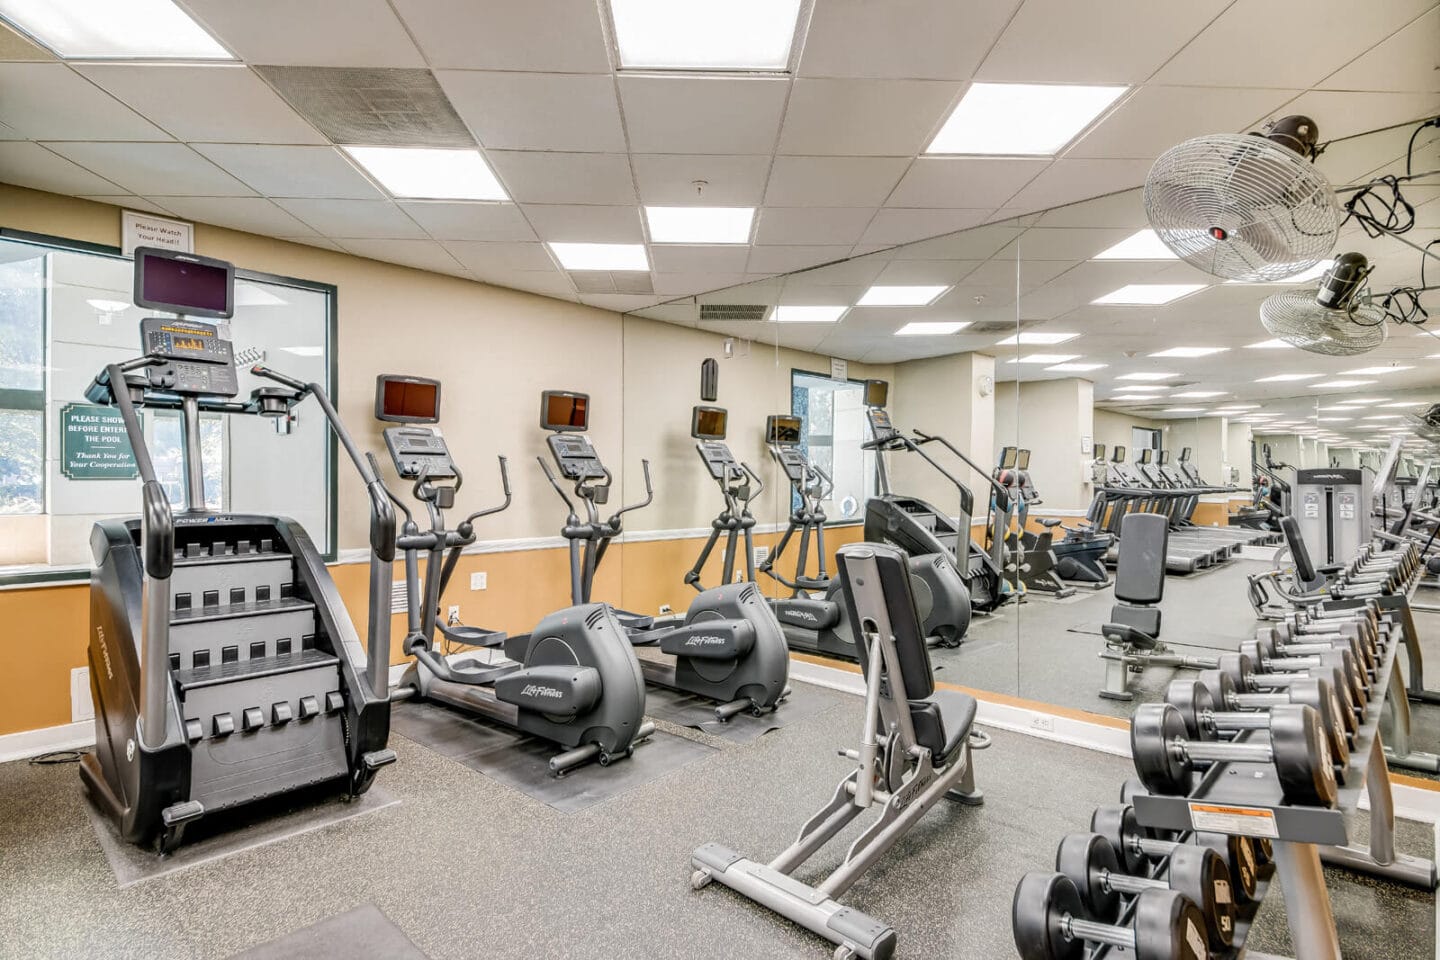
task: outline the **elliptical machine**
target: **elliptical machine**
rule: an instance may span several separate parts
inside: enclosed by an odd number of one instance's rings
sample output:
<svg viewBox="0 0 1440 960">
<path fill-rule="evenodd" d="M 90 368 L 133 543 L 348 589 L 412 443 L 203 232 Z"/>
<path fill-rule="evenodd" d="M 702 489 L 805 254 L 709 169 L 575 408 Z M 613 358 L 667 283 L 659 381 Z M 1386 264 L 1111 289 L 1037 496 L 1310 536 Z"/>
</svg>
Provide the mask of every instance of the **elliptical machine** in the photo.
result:
<svg viewBox="0 0 1440 960">
<path fill-rule="evenodd" d="M 644 681 L 627 637 L 604 604 L 581 604 L 551 613 L 528 635 L 508 636 L 503 632 L 439 622 L 440 602 L 463 549 L 476 541 L 474 521 L 506 509 L 511 501 L 506 458 L 498 458 L 505 499 L 501 505 L 477 511 L 448 529 L 443 513 L 453 507 L 464 478 L 438 428 L 440 383 L 428 379 L 380 375 L 377 379 L 376 418 L 405 424 L 384 429 L 384 438 L 398 477 L 412 482 L 413 497 L 425 506 L 430 526 L 423 532 L 402 500 L 385 490 L 406 517 L 397 545 L 405 555 L 408 629 L 403 649 L 413 658 L 391 699 L 428 699 L 553 742 L 566 749 L 549 760 L 550 771 L 558 776 L 592 760 L 603 766 L 632 755 L 636 746 L 654 733 L 654 724 L 644 720 Z M 434 647 L 437 630 L 447 641 L 470 648 L 502 649 L 505 660 L 447 659 Z M 425 555 L 422 596 L 418 560 Z"/>
<path fill-rule="evenodd" d="M 723 722 L 744 711 L 756 716 L 775 710 L 788 695 L 788 650 L 783 632 L 755 584 L 736 582 L 701 591 L 683 616 L 664 620 L 625 611 L 615 612 L 635 645 L 645 682 L 715 701 L 714 717 Z M 542 395 L 541 420 L 559 476 L 538 456 L 542 469 L 569 512 L 561 534 L 569 541 L 572 602 L 590 603 L 596 571 L 610 543 L 622 532 L 624 514 L 649 504 L 653 498 L 648 460 L 641 460 L 647 496 L 642 502 L 622 507 L 602 521 L 597 506 L 607 504 L 613 479 L 588 437 L 589 395 L 564 391 L 545 391 Z M 572 481 L 574 495 L 585 505 L 586 519 L 582 521 L 559 479 Z"/>
<path fill-rule="evenodd" d="M 231 344 L 220 328 L 182 315 L 222 319 L 232 316 L 234 269 L 225 261 L 143 246 L 135 250 L 135 305 L 176 312 L 178 317 L 141 320 L 142 357 L 108 366 L 87 387 L 87 401 L 119 408 L 142 486 L 142 514 L 137 518 L 101 520 L 92 528 L 91 622 L 88 659 L 95 718 L 96 749 L 80 759 L 79 775 L 93 798 L 127 843 L 155 843 L 162 855 L 179 845 L 187 826 L 207 815 L 330 781 L 352 798 L 368 790 L 378 770 L 396 759 L 388 741 L 389 596 L 395 537 L 394 516 L 369 463 L 362 459 L 320 384 L 299 382 L 258 366 L 250 372 L 283 385 L 255 389 L 247 403 L 231 399 L 240 391 Z M 363 648 L 319 551 L 301 525 L 285 517 L 212 512 L 205 505 L 200 413 L 283 416 L 307 395 L 313 395 L 366 485 L 370 496 L 371 560 L 367 644 Z M 186 510 L 176 516 L 155 470 L 137 409 L 179 410 L 183 426 Z"/>
<path fill-rule="evenodd" d="M 1006 569 L 1016 574 L 1026 591 L 1062 599 L 1074 595 L 1075 589 L 1064 584 L 1056 571 L 1057 557 L 1052 548 L 1053 527 L 1061 521 L 1040 519 L 1043 530 L 1038 534 L 1027 530 L 1030 506 L 1041 502 L 1029 478 L 1030 450 L 1008 446 L 1003 448 L 998 466 L 993 475 L 995 481 L 1006 489 L 1015 525 L 1011 529 L 1009 516 L 1005 517 L 1006 541 Z M 991 508 L 999 508 L 999 501 L 994 501 Z"/>
</svg>

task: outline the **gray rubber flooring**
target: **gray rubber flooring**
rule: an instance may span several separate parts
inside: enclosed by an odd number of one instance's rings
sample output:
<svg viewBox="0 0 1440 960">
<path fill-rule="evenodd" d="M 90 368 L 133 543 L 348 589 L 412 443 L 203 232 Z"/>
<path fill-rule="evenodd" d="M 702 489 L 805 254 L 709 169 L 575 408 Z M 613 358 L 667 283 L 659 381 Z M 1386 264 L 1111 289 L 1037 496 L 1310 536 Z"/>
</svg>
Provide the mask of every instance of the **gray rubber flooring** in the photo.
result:
<svg viewBox="0 0 1440 960">
<path fill-rule="evenodd" d="M 824 690 L 828 707 L 743 745 L 673 726 L 670 734 L 703 739 L 711 754 L 609 800 L 567 815 L 400 736 L 392 740 L 400 759 L 377 782 L 402 802 L 367 815 L 119 890 L 89 824 L 75 768 L 11 763 L 0 768 L 0 958 L 223 958 L 371 903 L 431 960 L 763 957 L 769 960 L 819 960 L 830 955 L 828 945 L 721 887 L 691 891 L 689 855 L 702 842 L 715 841 L 766 859 L 788 844 L 801 823 L 828 798 L 849 765 L 834 750 L 857 741 L 862 709 L 857 698 Z M 994 730 L 994 746 L 976 755 L 977 777 L 987 802 L 979 809 L 941 803 L 852 890 L 845 901 L 898 927 L 902 958 L 1015 957 L 1009 919 L 1013 887 L 1024 870 L 1048 867 L 1063 834 L 1084 827 L 1095 804 L 1112 801 L 1130 770 L 1128 760 Z M 1434 897 L 1332 873 L 1332 895 L 1350 960 L 1430 957 L 1435 943 Z M 1399 848 L 1416 855 L 1433 856 L 1430 829 L 1407 824 Z M 1278 948 L 1285 940 L 1283 918 L 1271 913 L 1262 920 L 1254 944 Z M 813 865 L 822 872 L 839 861 L 844 837 Z"/>
</svg>

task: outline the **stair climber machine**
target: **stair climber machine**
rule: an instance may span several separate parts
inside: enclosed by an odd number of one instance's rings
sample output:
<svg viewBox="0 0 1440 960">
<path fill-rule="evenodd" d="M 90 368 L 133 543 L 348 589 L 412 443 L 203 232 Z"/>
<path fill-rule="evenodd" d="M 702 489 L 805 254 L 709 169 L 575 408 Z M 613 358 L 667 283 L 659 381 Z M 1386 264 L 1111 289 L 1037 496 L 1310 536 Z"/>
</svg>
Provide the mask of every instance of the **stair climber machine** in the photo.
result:
<svg viewBox="0 0 1440 960">
<path fill-rule="evenodd" d="M 790 590 L 791 596 L 770 601 L 792 649 L 852 660 L 858 660 L 852 629 L 840 600 L 839 585 L 828 576 L 824 532 L 826 517 L 822 505 L 831 487 L 828 476 L 810 462 L 801 444 L 804 424 L 799 416 L 777 415 L 767 418 L 767 446 L 790 483 L 797 506 L 792 510 L 786 529 L 772 554 L 760 565 L 760 570 Z M 932 646 L 959 647 L 971 620 L 971 598 L 950 556 L 936 553 L 908 558 L 913 591 L 920 604 L 925 635 Z M 788 578 L 775 569 L 797 531 L 800 543 L 793 578 Z M 807 575 L 810 543 L 814 542 L 818 559 L 818 575 Z"/>
<path fill-rule="evenodd" d="M 464 478 L 438 427 L 440 383 L 415 377 L 384 375 L 377 378 L 376 419 L 403 424 L 384 428 L 384 439 L 398 478 L 412 483 L 413 498 L 423 504 L 430 524 L 423 531 L 402 499 L 389 495 L 406 517 L 398 543 L 405 557 L 408 629 L 404 649 L 414 660 L 400 680 L 392 699 L 414 698 L 434 702 L 557 744 L 563 750 L 548 761 L 551 772 L 558 776 L 593 760 L 604 766 L 633 754 L 634 748 L 654 733 L 654 725 L 644 720 L 645 698 L 643 678 L 626 634 L 605 604 L 583 603 L 551 613 L 528 635 L 507 636 L 504 632 L 440 621 L 440 603 L 464 548 L 476 542 L 475 521 L 508 508 L 511 498 L 505 457 L 499 457 L 504 503 L 472 513 L 454 527 L 446 527 L 445 511 L 453 508 Z M 449 658 L 436 648 L 437 632 L 448 642 L 463 647 L 503 651 L 503 659 Z M 423 579 L 419 573 L 422 553 L 425 563 Z"/>
<path fill-rule="evenodd" d="M 396 760 L 388 742 L 389 599 L 396 521 L 370 464 L 363 460 L 323 389 L 256 366 L 251 373 L 282 385 L 254 389 L 248 402 L 235 400 L 240 386 L 227 329 L 191 318 L 227 319 L 233 314 L 233 267 L 224 261 L 142 246 L 135 251 L 135 305 L 177 314 L 141 320 L 142 357 L 106 366 L 87 387 L 86 400 L 119 409 L 142 485 L 142 512 L 138 518 L 99 520 L 89 538 L 93 555 L 88 663 L 95 711 L 96 749 L 81 759 L 80 773 L 89 793 L 125 841 L 168 852 L 181 843 L 186 827 L 200 819 L 275 796 L 329 783 L 350 798 L 368 791 L 378 769 Z M 371 560 L 367 648 L 360 641 L 319 551 L 302 526 L 285 517 L 212 512 L 205 506 L 200 417 L 205 414 L 284 416 L 307 395 L 313 395 L 370 492 Z M 186 510 L 175 514 L 158 478 L 138 410 L 178 410 L 181 416 Z"/>
<path fill-rule="evenodd" d="M 715 701 L 715 718 L 723 722 L 745 711 L 756 717 L 775 710 L 788 695 L 789 652 L 782 629 L 755 583 L 735 582 L 700 591 L 683 616 L 662 620 L 621 610 L 613 612 L 628 634 L 647 683 Z M 649 504 L 653 498 L 648 461 L 641 460 L 647 496 L 643 502 L 623 507 L 602 521 L 598 507 L 607 504 L 613 479 L 587 435 L 590 401 L 587 394 L 547 390 L 542 394 L 541 419 L 558 476 L 542 458 L 537 458 L 550 483 L 570 511 L 561 534 L 569 541 L 572 602 L 590 604 L 595 574 L 610 543 L 622 532 L 622 515 Z M 585 505 L 586 519 L 582 521 L 560 481 L 573 482 L 573 493 Z"/>
<path fill-rule="evenodd" d="M 1068 585 L 1078 584 L 1091 589 L 1102 589 L 1110 584 L 1110 576 L 1104 559 L 1115 539 L 1109 534 L 1101 531 L 1088 520 L 1081 520 L 1074 526 L 1066 526 L 1061 518 L 1038 518 L 1038 523 L 1051 534 L 1050 549 L 1055 558 L 1054 574 Z M 1020 496 L 1027 508 L 1042 503 L 1028 466 L 1030 450 L 1017 450 L 1017 469 L 1020 487 Z M 1058 540 L 1053 539 L 1056 529 L 1064 531 L 1064 539 Z M 1104 445 L 1097 445 L 1103 452 Z"/>
<path fill-rule="evenodd" d="M 862 448 L 876 451 L 877 495 L 867 500 L 864 536 L 867 542 L 891 542 L 914 557 L 944 555 L 956 564 L 966 586 L 974 612 L 992 613 L 1010 599 L 1014 589 L 1005 579 L 1003 516 L 1008 516 L 1009 492 L 945 439 L 917 431 L 915 440 L 896 429 L 884 407 L 887 392 L 883 381 L 867 381 L 866 410 L 873 437 Z M 931 504 L 916 497 L 898 495 L 892 492 L 884 452 L 888 451 L 917 453 L 955 487 L 960 495 L 960 513 L 956 521 Z M 929 455 L 922 447 L 938 442 L 990 483 L 996 508 L 990 511 L 989 550 L 983 549 L 969 535 L 974 499 L 970 489 Z"/>
<path fill-rule="evenodd" d="M 1026 591 L 1063 599 L 1075 595 L 1075 589 L 1065 584 L 1056 571 L 1058 560 L 1052 548 L 1053 528 L 1059 521 L 1039 520 L 1045 527 L 1039 535 L 1027 529 L 1030 505 L 1041 502 L 1028 478 L 1030 451 L 1013 447 L 1004 447 L 993 477 L 1007 491 L 1011 511 L 1015 521 L 1012 529 L 1009 518 L 1005 519 L 1007 569 L 1017 573 Z M 992 498 L 992 509 L 999 506 Z"/>
</svg>

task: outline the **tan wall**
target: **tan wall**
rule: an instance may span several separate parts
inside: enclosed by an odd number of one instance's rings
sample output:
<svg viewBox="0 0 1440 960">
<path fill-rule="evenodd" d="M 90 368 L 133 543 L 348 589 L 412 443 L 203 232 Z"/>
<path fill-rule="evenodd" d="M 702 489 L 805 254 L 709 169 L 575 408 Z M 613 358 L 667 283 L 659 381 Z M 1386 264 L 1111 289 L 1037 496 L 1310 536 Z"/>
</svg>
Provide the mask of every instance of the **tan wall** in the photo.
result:
<svg viewBox="0 0 1440 960">
<path fill-rule="evenodd" d="M 995 442 L 997 392 L 1005 386 L 999 385 L 987 396 L 980 396 L 979 384 L 983 377 L 994 377 L 995 359 L 986 355 L 970 353 L 898 363 L 894 368 L 894 394 L 890 407 L 896 426 L 907 433 L 915 429 L 943 436 L 986 470 L 982 475 L 974 472 L 937 445 L 926 450 L 971 489 L 974 497 L 974 515 L 982 520 L 990 500 L 988 481 L 991 457 Z M 953 515 L 959 510 L 959 493 L 953 485 L 916 455 L 888 454 L 892 485 L 895 492 L 926 499 L 939 509 Z"/>
<path fill-rule="evenodd" d="M 1094 442 L 1106 444 L 1107 448 L 1107 457 L 1111 455 L 1116 444 L 1124 445 L 1127 449 L 1126 463 L 1133 463 L 1132 438 L 1131 427 L 1139 427 L 1149 429 L 1163 429 L 1166 422 L 1125 413 L 1120 413 L 1096 408 L 1093 416 L 1094 432 Z"/>
<path fill-rule="evenodd" d="M 1031 450 L 1030 472 L 1032 481 L 1043 502 L 1043 509 L 1066 511 L 1082 510 L 1088 505 L 1091 496 L 1087 458 L 1081 454 L 1081 439 L 1093 435 L 1093 383 L 1078 379 L 1059 379 L 1021 383 L 1017 392 L 1015 383 L 999 384 L 995 407 L 994 455 L 991 462 L 996 464 L 1003 446 L 1014 445 Z"/>
</svg>

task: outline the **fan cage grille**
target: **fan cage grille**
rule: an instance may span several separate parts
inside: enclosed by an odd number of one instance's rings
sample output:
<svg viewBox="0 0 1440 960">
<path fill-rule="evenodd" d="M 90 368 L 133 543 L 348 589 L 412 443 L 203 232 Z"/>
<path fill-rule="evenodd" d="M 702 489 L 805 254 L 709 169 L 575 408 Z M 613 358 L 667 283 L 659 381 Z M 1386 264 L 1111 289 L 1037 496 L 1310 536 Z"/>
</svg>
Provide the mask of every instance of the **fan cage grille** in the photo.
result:
<svg viewBox="0 0 1440 960">
<path fill-rule="evenodd" d="M 1325 308 L 1316 302 L 1313 292 L 1292 292 L 1272 295 L 1261 304 L 1260 319 L 1266 330 L 1287 343 L 1311 353 L 1330 356 L 1353 356 L 1368 352 L 1382 345 L 1388 337 L 1384 311 L 1371 303 L 1361 303 L 1349 311 Z"/>
</svg>

